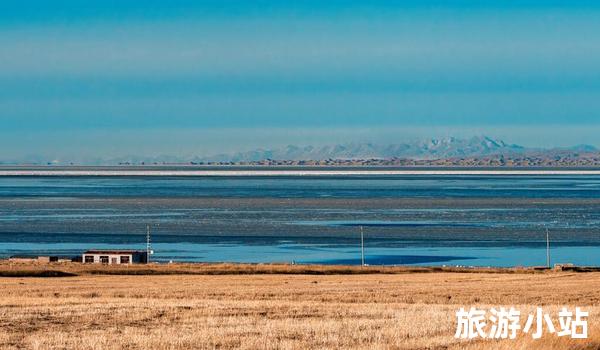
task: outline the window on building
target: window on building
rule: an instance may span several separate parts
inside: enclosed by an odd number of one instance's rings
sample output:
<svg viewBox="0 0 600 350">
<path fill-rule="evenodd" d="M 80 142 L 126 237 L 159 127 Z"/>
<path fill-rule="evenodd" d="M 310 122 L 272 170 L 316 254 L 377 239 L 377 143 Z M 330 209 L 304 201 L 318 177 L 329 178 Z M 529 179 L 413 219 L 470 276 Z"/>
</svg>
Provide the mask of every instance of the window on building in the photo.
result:
<svg viewBox="0 0 600 350">
<path fill-rule="evenodd" d="M 104 264 L 108 264 L 109 262 L 109 257 L 107 256 L 100 256 L 100 263 Z"/>
<path fill-rule="evenodd" d="M 123 264 L 129 264 L 130 262 L 130 257 L 128 256 L 120 256 L 120 263 Z"/>
<path fill-rule="evenodd" d="M 92 256 L 86 255 L 85 258 L 84 262 L 87 263 L 94 263 L 94 256 Z"/>
</svg>

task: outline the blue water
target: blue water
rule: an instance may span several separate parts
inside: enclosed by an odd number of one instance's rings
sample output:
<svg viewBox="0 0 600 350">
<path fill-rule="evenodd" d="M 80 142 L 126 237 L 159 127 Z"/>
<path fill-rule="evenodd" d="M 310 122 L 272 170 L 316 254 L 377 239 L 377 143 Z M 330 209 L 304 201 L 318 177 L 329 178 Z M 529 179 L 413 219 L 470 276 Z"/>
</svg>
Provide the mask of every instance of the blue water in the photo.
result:
<svg viewBox="0 0 600 350">
<path fill-rule="evenodd" d="M 395 265 L 528 266 L 545 264 L 546 252 L 545 229 L 550 233 L 552 262 L 569 262 L 581 265 L 600 265 L 600 176 L 418 176 L 281 177 L 144 178 L 106 177 L 0 178 L 0 257 L 29 254 L 78 255 L 85 249 L 100 248 L 144 249 L 146 225 L 151 225 L 155 261 L 295 262 L 299 263 L 360 264 L 360 225 L 365 233 L 366 262 L 372 265 Z"/>
</svg>

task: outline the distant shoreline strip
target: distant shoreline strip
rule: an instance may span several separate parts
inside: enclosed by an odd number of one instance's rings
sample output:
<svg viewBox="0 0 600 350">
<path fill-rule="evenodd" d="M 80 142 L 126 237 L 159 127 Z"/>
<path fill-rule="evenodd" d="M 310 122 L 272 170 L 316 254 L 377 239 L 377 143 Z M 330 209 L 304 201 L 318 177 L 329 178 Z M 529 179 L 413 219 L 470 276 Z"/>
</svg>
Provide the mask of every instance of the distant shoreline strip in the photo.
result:
<svg viewBox="0 0 600 350">
<path fill-rule="evenodd" d="M 119 177 L 158 177 L 162 176 L 179 177 L 226 177 L 230 176 L 249 177 L 265 176 L 269 177 L 286 176 L 383 176 L 406 175 L 510 175 L 538 175 L 542 176 L 553 175 L 600 175 L 600 170 L 0 170 L 0 177 L 56 177 L 60 176 L 65 177 Z"/>
</svg>

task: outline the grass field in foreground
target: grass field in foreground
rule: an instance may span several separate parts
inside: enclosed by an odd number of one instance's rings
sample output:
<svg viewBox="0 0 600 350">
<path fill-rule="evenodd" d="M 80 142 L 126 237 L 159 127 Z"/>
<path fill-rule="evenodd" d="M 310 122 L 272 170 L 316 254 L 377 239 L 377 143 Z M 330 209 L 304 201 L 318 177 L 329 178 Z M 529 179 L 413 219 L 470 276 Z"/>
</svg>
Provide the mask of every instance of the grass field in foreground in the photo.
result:
<svg viewBox="0 0 600 350">
<path fill-rule="evenodd" d="M 263 348 L 308 349 L 326 348 L 399 349 L 599 349 L 600 273 L 577 273 L 555 272 L 519 274 L 511 273 L 464 273 L 432 272 L 428 273 L 324 275 L 279 274 L 203 275 L 85 275 L 57 278 L 0 278 L 0 348 L 7 349 L 122 349 Z M 516 340 L 463 342 L 452 338 L 456 329 L 455 312 L 460 306 L 487 308 L 501 305 L 514 306 L 526 314 L 538 306 L 554 313 L 561 306 L 580 306 L 589 312 L 589 339 L 576 341 L 545 334 L 541 340 L 534 341 L 528 334 Z"/>
</svg>

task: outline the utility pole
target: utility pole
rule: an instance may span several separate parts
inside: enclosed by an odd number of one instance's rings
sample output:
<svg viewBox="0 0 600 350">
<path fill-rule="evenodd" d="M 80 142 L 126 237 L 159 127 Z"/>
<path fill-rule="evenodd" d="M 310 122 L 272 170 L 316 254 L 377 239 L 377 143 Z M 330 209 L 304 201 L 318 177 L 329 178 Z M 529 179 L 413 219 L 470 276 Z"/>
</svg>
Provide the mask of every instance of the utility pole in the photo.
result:
<svg viewBox="0 0 600 350">
<path fill-rule="evenodd" d="M 549 268 L 551 267 L 550 262 L 550 249 L 549 236 L 549 232 L 547 226 L 546 228 L 546 253 L 547 267 Z"/>
<path fill-rule="evenodd" d="M 150 231 L 150 225 L 147 225 L 146 245 L 147 257 L 147 262 L 145 263 L 150 263 L 151 248 Z"/>
<path fill-rule="evenodd" d="M 360 226 L 361 240 L 361 266 L 365 266 L 364 249 L 364 237 L 363 226 Z"/>
</svg>

